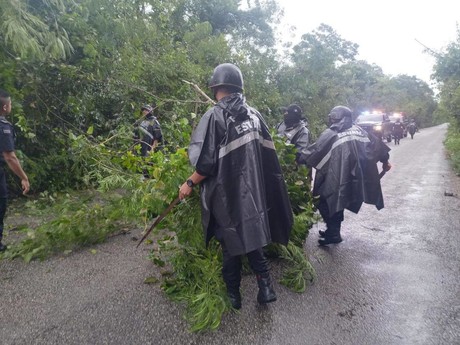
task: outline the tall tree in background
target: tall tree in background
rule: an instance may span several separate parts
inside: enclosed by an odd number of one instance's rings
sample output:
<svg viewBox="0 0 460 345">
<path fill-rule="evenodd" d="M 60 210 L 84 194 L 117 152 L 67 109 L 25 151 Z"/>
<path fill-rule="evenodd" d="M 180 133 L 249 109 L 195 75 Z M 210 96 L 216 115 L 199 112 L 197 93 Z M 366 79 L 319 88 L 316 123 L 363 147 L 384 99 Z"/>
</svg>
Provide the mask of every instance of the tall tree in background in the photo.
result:
<svg viewBox="0 0 460 345">
<path fill-rule="evenodd" d="M 338 66 L 338 80 L 336 86 L 337 91 L 344 104 L 352 108 L 358 114 L 373 107 L 376 107 L 379 99 L 379 86 L 386 78 L 381 69 L 381 68 L 373 64 L 369 64 L 365 61 L 360 60 L 358 61 L 350 61 L 342 65 Z"/>
<path fill-rule="evenodd" d="M 460 28 L 457 27 L 457 39 L 449 45 L 444 53 L 436 55 L 436 64 L 434 68 L 434 77 L 440 86 L 440 106 L 436 116 L 441 119 L 447 119 L 452 118 L 459 129 L 460 127 Z"/>
<path fill-rule="evenodd" d="M 433 125 L 433 113 L 436 108 L 436 104 L 434 100 L 434 94 L 427 83 L 413 76 L 399 75 L 388 80 L 382 92 L 382 93 L 385 98 L 385 109 L 389 112 L 404 112 L 407 118 L 415 119 L 418 125 L 423 127 Z"/>
<path fill-rule="evenodd" d="M 294 46 L 291 58 L 292 64 L 282 68 L 279 78 L 279 89 L 286 104 L 296 102 L 309 114 L 309 122 L 314 127 L 321 127 L 327 113 L 335 104 L 344 102 L 343 91 L 337 88 L 340 83 L 338 82 L 339 76 L 337 66 L 354 61 L 357 54 L 358 45 L 344 39 L 330 26 L 322 24 L 317 29 L 302 36 L 301 42 Z"/>
</svg>

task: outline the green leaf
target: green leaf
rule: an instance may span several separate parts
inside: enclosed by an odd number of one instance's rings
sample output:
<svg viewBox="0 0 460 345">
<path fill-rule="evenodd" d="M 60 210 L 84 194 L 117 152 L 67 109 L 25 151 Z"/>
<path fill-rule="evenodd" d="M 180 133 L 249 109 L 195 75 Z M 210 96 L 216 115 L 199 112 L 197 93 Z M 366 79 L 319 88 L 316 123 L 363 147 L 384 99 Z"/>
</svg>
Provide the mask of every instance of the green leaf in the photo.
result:
<svg viewBox="0 0 460 345">
<path fill-rule="evenodd" d="M 159 279 L 155 277 L 152 276 L 150 277 L 145 278 L 144 283 L 145 284 L 155 284 L 159 282 Z"/>
</svg>

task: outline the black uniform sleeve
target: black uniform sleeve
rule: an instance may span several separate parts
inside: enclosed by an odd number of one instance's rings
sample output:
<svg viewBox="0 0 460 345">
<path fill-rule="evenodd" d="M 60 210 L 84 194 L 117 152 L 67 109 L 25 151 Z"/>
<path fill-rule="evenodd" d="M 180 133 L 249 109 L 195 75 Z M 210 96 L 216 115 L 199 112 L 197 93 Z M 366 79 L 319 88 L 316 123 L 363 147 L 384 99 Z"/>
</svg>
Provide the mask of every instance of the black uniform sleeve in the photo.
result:
<svg viewBox="0 0 460 345">
<path fill-rule="evenodd" d="M 199 174 L 203 176 L 212 176 L 216 174 L 217 168 L 219 149 L 219 145 L 222 140 L 222 132 L 221 127 L 216 119 L 217 114 L 210 110 L 202 117 L 192 136 L 191 143 L 189 147 L 189 158 L 191 163 Z"/>
<path fill-rule="evenodd" d="M 306 150 L 310 143 L 310 134 L 308 130 L 309 129 L 303 128 L 298 134 L 292 141 L 295 145 L 298 151 L 298 152 L 302 152 Z"/>
<path fill-rule="evenodd" d="M 12 126 L 8 123 L 1 123 L 0 126 L 0 151 L 3 152 L 10 152 L 15 150 L 14 145 L 14 131 Z"/>
</svg>

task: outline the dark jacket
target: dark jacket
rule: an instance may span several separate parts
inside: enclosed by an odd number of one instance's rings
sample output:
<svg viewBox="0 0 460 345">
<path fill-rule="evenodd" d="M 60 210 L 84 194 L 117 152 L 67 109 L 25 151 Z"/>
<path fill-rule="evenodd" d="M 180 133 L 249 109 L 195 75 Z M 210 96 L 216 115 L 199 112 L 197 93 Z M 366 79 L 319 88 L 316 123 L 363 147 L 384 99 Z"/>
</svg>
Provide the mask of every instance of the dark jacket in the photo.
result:
<svg viewBox="0 0 460 345">
<path fill-rule="evenodd" d="M 402 138 L 404 131 L 404 124 L 400 122 L 395 122 L 393 125 L 393 134 L 398 137 L 401 138 Z"/>
<path fill-rule="evenodd" d="M 0 167 L 4 167 L 6 164 L 2 152 L 10 152 L 15 151 L 15 137 L 16 139 L 15 131 L 13 126 L 4 116 L 0 116 Z"/>
<path fill-rule="evenodd" d="M 344 209 L 358 213 L 363 202 L 374 205 L 379 209 L 384 207 L 379 175 L 377 165 L 377 161 L 387 162 L 389 158 L 389 148 L 379 139 L 368 133 L 360 127 L 352 124 L 350 119 L 345 119 L 340 123 L 334 124 L 320 135 L 316 143 L 312 144 L 300 158 L 301 162 L 317 169 L 315 178 L 313 194 L 327 201 L 330 216 Z"/>
<path fill-rule="evenodd" d="M 8 192 L 7 185 L 6 181 L 5 168 L 7 164 L 3 156 L 3 152 L 10 152 L 15 151 L 15 139 L 16 137 L 14 128 L 12 124 L 6 120 L 5 116 L 0 116 L 0 199 L 6 199 L 8 196 Z M 2 237 L 2 228 L 0 228 L 0 241 Z"/>
<path fill-rule="evenodd" d="M 163 139 L 161 128 L 160 124 L 155 116 L 150 113 L 146 117 L 140 124 L 138 128 L 137 133 L 135 133 L 135 140 L 141 143 L 141 156 L 146 156 L 151 150 L 153 144 L 155 140 L 161 143 Z"/>
<path fill-rule="evenodd" d="M 236 93 L 222 99 L 203 116 L 193 134 L 189 150 L 189 158 L 198 173 L 207 177 L 201 184 L 202 221 L 207 244 L 213 235 L 220 241 L 224 242 L 231 255 L 241 255 L 262 247 L 273 241 L 283 244 L 287 244 L 293 221 L 292 211 L 286 187 L 272 139 L 261 115 L 254 109 L 248 106 L 242 94 Z"/>
<path fill-rule="evenodd" d="M 414 122 L 410 122 L 412 123 L 409 123 L 408 128 L 408 132 L 413 135 L 416 132 L 417 128 L 416 124 Z"/>
<path fill-rule="evenodd" d="M 285 122 L 280 123 L 277 128 L 277 132 L 279 136 L 287 138 L 286 143 L 293 144 L 296 148 L 298 153 L 300 153 L 306 149 L 310 143 L 310 133 L 306 126 L 305 121 L 301 121 L 296 124 L 292 126 L 287 127 Z"/>
</svg>

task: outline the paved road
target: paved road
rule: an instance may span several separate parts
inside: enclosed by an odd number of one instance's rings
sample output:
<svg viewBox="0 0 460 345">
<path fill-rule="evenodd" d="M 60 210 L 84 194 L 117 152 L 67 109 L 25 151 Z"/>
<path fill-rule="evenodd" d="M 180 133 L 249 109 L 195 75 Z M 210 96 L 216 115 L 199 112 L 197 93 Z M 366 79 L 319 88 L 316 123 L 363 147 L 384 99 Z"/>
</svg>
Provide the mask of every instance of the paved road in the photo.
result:
<svg viewBox="0 0 460 345">
<path fill-rule="evenodd" d="M 240 313 L 226 315 L 218 331 L 202 334 L 190 334 L 182 317 L 182 308 L 166 298 L 157 285 L 142 284 L 146 277 L 160 274 L 146 258 L 148 252 L 136 250 L 129 236 L 112 238 L 109 242 L 95 247 L 96 253 L 84 250 L 66 257 L 56 257 L 43 262 L 24 263 L 20 261 L 0 262 L 0 344 L 219 344 L 250 344 L 254 345 L 305 344 L 355 345 L 366 344 L 460 344 L 460 198 L 445 195 L 446 191 L 460 196 L 460 181 L 449 169 L 441 143 L 447 130 L 444 125 L 423 130 L 412 139 L 403 139 L 398 147 L 390 143 L 393 168 L 384 178 L 383 185 L 386 207 L 381 212 L 366 204 L 358 215 L 347 213 L 343 228 L 344 242 L 326 249 L 316 246 L 320 225 L 313 227 L 305 248 L 317 271 L 318 279 L 304 294 L 296 294 L 277 284 L 278 301 L 266 307 L 257 307 L 255 283 L 250 275 L 243 278 L 243 307 Z M 280 277 L 279 267 L 274 266 L 273 273 L 276 278 Z"/>
</svg>

